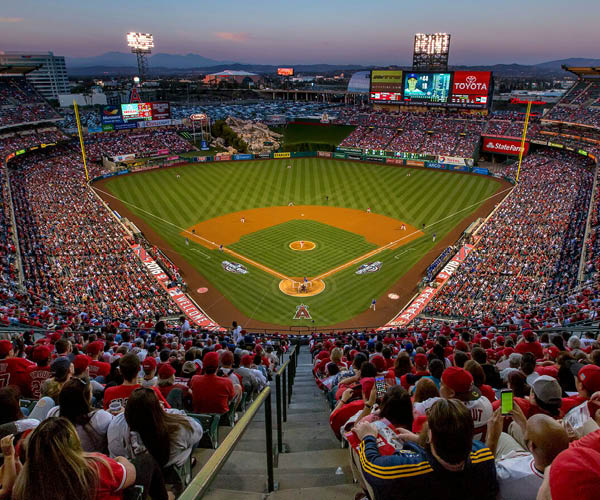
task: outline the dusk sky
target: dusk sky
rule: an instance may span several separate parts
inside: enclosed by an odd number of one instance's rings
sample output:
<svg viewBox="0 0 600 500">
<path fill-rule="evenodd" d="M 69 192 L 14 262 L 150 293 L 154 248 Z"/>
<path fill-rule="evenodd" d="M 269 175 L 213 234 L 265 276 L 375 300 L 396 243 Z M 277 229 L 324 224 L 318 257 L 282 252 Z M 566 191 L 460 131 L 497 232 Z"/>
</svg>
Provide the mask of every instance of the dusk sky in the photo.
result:
<svg viewBox="0 0 600 500">
<path fill-rule="evenodd" d="M 496 2 L 481 0 L 433 0 L 413 1 L 391 0 L 303 0 L 296 2 L 281 0 L 219 0 L 212 2 L 194 0 L 103 0 L 2 0 L 0 12 L 0 50 L 51 51 L 58 55 L 83 57 L 99 55 L 109 51 L 127 52 L 125 33 L 129 31 L 149 32 L 155 36 L 155 52 L 184 54 L 196 53 L 213 59 L 265 64 L 350 63 L 369 65 L 405 64 L 411 62 L 413 34 L 417 32 L 451 32 L 450 64 L 536 63 L 569 57 L 585 57 L 600 58 L 600 31 L 597 26 L 600 15 L 600 0 L 507 0 Z"/>
</svg>

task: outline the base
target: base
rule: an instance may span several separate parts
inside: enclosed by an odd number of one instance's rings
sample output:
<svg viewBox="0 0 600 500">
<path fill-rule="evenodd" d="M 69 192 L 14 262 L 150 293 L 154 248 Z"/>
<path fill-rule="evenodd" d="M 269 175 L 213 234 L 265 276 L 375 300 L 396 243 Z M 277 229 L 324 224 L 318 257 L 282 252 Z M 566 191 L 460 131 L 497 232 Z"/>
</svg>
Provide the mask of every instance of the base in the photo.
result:
<svg viewBox="0 0 600 500">
<path fill-rule="evenodd" d="M 285 294 L 291 296 L 304 297 L 308 297 L 320 294 L 325 288 L 325 284 L 321 279 L 312 280 L 307 284 L 306 291 L 300 291 L 300 286 L 304 283 L 302 278 L 295 278 L 291 279 L 285 279 L 280 281 L 279 286 L 280 290 Z"/>
</svg>

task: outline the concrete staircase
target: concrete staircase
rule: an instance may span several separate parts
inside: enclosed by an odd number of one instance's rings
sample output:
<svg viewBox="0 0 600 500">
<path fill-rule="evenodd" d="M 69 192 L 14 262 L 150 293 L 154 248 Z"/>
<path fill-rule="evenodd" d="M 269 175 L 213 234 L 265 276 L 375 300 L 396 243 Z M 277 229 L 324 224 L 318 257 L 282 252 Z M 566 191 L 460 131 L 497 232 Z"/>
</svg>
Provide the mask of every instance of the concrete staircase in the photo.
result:
<svg viewBox="0 0 600 500">
<path fill-rule="evenodd" d="M 301 350 L 293 390 L 292 400 L 287 413 L 287 421 L 283 425 L 284 452 L 275 458 L 275 475 L 276 491 L 266 494 L 266 468 L 264 410 L 257 414 L 226 464 L 212 484 L 210 490 L 204 498 L 212 500 L 286 500 L 299 499 L 340 500 L 353 499 L 358 487 L 353 484 L 348 458 L 348 449 L 342 449 L 329 428 L 329 410 L 323 394 L 317 387 L 313 378 L 311 356 L 305 345 Z M 275 395 L 273 382 L 273 439 L 275 447 L 277 442 Z M 197 454 L 199 466 L 206 461 L 213 450 L 199 450 Z M 222 438 L 229 429 L 221 428 Z"/>
</svg>

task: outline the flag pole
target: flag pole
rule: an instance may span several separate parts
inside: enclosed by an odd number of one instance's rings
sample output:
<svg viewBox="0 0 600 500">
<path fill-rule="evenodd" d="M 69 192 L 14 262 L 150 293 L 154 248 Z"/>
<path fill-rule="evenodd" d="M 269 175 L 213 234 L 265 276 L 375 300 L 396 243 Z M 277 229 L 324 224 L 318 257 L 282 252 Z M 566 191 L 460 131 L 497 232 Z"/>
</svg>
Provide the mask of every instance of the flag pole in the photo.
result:
<svg viewBox="0 0 600 500">
<path fill-rule="evenodd" d="M 86 159 L 84 144 L 81 125 L 77 104 L 74 98 L 73 103 L 74 109 L 80 143 L 82 158 L 85 171 L 86 181 L 89 182 L 89 178 L 87 166 Z"/>
<path fill-rule="evenodd" d="M 518 184 L 520 171 L 523 156 L 526 138 L 530 113 L 532 104 L 532 101 L 528 101 L 526 114 L 523 131 L 519 155 L 518 169 L 517 172 L 516 181 Z"/>
</svg>

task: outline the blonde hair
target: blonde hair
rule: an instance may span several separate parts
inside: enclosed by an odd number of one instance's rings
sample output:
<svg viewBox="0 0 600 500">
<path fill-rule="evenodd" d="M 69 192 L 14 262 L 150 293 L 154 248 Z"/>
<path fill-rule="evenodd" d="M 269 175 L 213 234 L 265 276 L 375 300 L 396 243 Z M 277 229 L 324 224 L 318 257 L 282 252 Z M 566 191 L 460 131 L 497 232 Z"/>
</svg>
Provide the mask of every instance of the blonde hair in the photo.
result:
<svg viewBox="0 0 600 500">
<path fill-rule="evenodd" d="M 57 498 L 75 498 L 79 500 L 95 500 L 99 478 L 98 467 L 102 465 L 113 474 L 107 461 L 99 456 L 82 452 L 80 441 L 74 426 L 67 419 L 53 417 L 42 421 L 29 438 L 27 448 L 26 461 L 16 480 L 12 498 L 16 500 L 26 500 L 34 497 L 38 500 L 53 500 Z"/>
<path fill-rule="evenodd" d="M 343 352 L 338 346 L 331 351 L 330 358 L 330 360 L 335 363 L 339 363 L 342 360 Z"/>
</svg>

